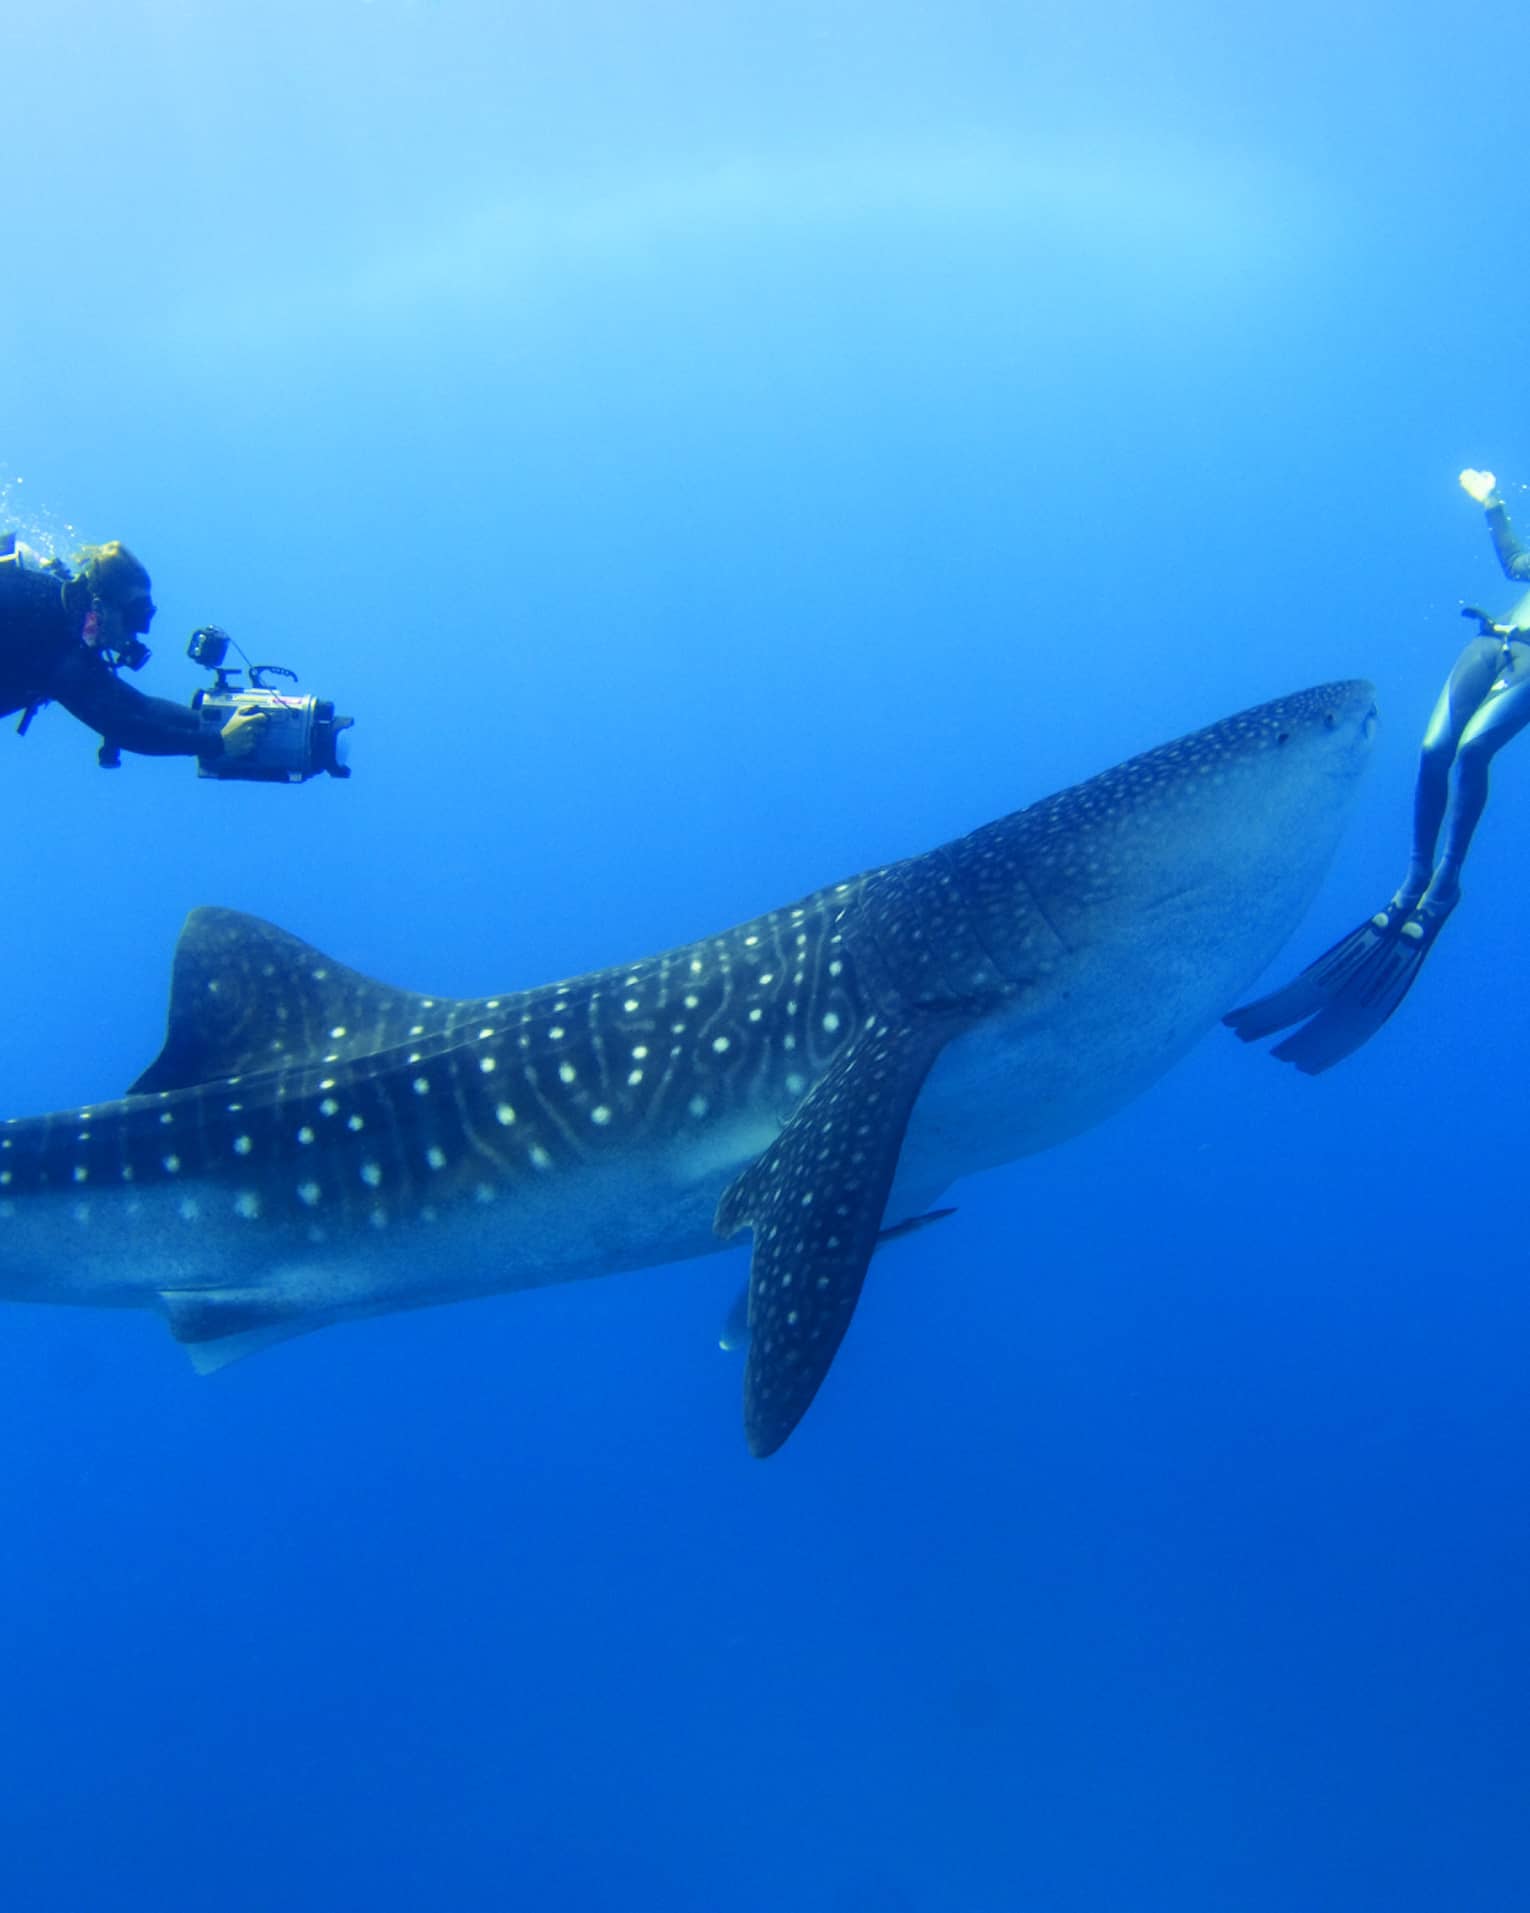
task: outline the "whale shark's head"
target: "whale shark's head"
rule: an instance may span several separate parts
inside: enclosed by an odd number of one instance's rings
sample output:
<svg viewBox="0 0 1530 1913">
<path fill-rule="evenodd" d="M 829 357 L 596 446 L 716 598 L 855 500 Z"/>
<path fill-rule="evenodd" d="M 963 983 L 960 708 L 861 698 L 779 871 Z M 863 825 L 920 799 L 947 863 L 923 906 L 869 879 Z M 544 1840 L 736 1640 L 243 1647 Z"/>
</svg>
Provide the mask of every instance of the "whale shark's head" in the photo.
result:
<svg viewBox="0 0 1530 1913">
<path fill-rule="evenodd" d="M 1329 864 L 1368 758 L 1376 724 L 1375 690 L 1363 680 L 1322 686 L 1258 706 L 1132 760 L 1028 812 L 1027 875 L 1051 922 L 1065 937 L 1069 923 L 1097 932 L 1100 910 L 1136 912 L 1140 921 L 1203 907 L 1222 916 L 1272 909 L 1295 920 Z"/>
<path fill-rule="evenodd" d="M 976 911 L 981 942 L 1011 981 L 1022 985 L 1086 948 L 1123 977 L 1154 975 L 1159 993 L 1178 970 L 1195 976 L 1199 1001 L 1208 1009 L 1223 990 L 1229 1002 L 1273 956 L 1309 903 L 1332 857 L 1369 755 L 1377 717 L 1372 686 L 1363 681 L 1328 684 L 1256 707 L 1140 756 L 989 826 L 948 848 L 952 863 Z"/>
</svg>

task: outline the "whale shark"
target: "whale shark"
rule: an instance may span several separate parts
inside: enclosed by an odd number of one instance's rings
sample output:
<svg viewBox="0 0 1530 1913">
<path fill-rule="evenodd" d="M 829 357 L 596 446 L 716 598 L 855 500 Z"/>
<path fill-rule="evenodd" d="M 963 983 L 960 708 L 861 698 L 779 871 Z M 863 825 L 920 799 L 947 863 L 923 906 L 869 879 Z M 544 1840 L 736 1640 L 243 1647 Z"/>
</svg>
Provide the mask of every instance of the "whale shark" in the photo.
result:
<svg viewBox="0 0 1530 1913">
<path fill-rule="evenodd" d="M 1279 951 L 1303 915 L 1332 856 L 1369 750 L 1376 712 L 1370 685 L 1345 681 L 1266 703 L 1165 745 L 928 852 L 868 870 L 715 935 L 566 981 L 469 1000 L 410 992 L 367 978 L 282 929 L 227 908 L 194 909 L 175 951 L 164 1048 L 121 1099 L 0 1124 L 0 1299 L 157 1310 L 203 1371 L 313 1329 L 381 1313 L 672 1263 L 750 1236 L 743 1426 L 755 1455 L 774 1453 L 794 1430 L 831 1368 L 879 1239 L 915 1227 L 956 1179 L 1050 1147 L 1094 1125 L 1143 1091 L 1214 1025 Z"/>
</svg>

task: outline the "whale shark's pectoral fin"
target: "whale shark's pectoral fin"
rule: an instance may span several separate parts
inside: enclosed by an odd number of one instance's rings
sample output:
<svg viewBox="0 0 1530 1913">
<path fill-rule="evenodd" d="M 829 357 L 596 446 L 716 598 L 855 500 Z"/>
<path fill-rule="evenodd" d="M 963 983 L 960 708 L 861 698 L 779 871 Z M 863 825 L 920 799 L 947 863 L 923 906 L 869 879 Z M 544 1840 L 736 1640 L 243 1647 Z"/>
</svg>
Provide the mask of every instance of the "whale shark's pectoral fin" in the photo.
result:
<svg viewBox="0 0 1530 1913">
<path fill-rule="evenodd" d="M 750 1348 L 745 1377 L 745 1431 L 752 1453 L 763 1458 L 781 1447 L 813 1400 L 848 1326 L 878 1237 L 907 1122 L 929 1069 L 944 1044 L 968 1025 L 967 1017 L 940 1013 L 899 1025 L 880 1022 L 862 1032 L 831 1064 L 769 1148 L 732 1183 L 720 1201 L 714 1227 L 724 1238 L 747 1226 L 753 1230 L 748 1313 Z"/>
<path fill-rule="evenodd" d="M 718 1345 L 721 1350 L 729 1353 L 746 1348 L 749 1340 L 749 1285 L 746 1281 L 729 1309 L 720 1332 Z M 955 1207 L 948 1206 L 907 1218 L 880 1230 L 874 1246 L 880 1248 L 892 1241 L 902 1239 L 932 1224 L 956 1214 Z"/>
</svg>

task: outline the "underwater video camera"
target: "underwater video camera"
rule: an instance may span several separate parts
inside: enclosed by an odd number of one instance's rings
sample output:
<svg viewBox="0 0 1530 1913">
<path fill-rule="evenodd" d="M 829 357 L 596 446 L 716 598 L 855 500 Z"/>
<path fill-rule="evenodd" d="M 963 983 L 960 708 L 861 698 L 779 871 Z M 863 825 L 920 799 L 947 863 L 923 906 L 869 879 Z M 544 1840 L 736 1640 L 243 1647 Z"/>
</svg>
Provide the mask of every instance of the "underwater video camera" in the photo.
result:
<svg viewBox="0 0 1530 1913">
<path fill-rule="evenodd" d="M 245 664 L 250 684 L 243 688 L 237 683 L 241 667 L 227 667 L 225 661 L 232 639 L 217 626 L 197 629 L 188 645 L 188 657 L 214 674 L 215 684 L 194 694 L 191 707 L 207 730 L 219 733 L 235 714 L 257 712 L 267 717 L 253 750 L 245 755 L 198 762 L 198 776 L 218 779 L 291 783 L 303 782 L 321 773 L 344 779 L 351 775 L 347 759 L 348 733 L 355 720 L 337 715 L 333 701 L 273 689 L 266 679 L 277 676 L 297 684 L 296 674 L 282 666 Z"/>
</svg>

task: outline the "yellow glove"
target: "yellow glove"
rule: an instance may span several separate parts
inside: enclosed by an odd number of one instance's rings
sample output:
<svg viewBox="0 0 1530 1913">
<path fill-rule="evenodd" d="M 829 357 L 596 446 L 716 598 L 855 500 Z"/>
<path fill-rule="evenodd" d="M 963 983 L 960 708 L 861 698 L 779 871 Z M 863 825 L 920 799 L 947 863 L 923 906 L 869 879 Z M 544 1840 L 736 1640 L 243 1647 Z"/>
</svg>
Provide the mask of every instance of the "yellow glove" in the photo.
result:
<svg viewBox="0 0 1530 1913">
<path fill-rule="evenodd" d="M 1485 506 L 1496 489 L 1496 477 L 1491 471 L 1479 471 L 1468 468 L 1459 474 L 1459 484 L 1477 504 Z"/>
<path fill-rule="evenodd" d="M 225 756 L 237 758 L 245 756 L 253 751 L 268 720 L 268 714 L 251 707 L 245 707 L 236 711 L 221 731 Z"/>
</svg>

